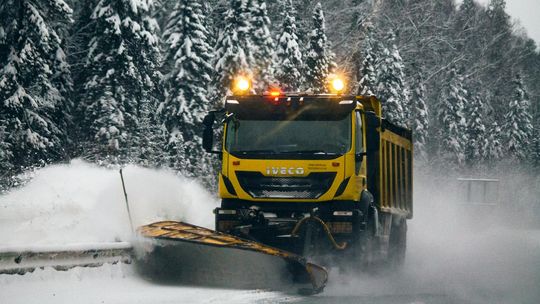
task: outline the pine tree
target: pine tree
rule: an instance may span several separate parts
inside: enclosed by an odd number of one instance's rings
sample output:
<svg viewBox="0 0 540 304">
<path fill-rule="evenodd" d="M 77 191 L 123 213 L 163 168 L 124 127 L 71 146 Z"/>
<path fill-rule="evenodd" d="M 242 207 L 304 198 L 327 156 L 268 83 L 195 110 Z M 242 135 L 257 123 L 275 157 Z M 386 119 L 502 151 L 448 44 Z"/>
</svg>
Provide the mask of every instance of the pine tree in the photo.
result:
<svg viewBox="0 0 540 304">
<path fill-rule="evenodd" d="M 531 159 L 532 163 L 536 168 L 538 171 L 540 168 L 540 128 L 537 124 L 537 126 L 534 130 L 533 135 L 532 148 Z"/>
<path fill-rule="evenodd" d="M 486 157 L 486 151 L 483 149 L 489 144 L 486 132 L 486 126 L 484 125 L 485 117 L 483 111 L 486 107 L 483 101 L 479 95 L 474 93 L 469 95 L 468 101 L 465 105 L 464 113 L 467 121 L 467 138 L 468 140 L 465 149 L 466 155 L 466 159 L 469 165 L 473 165 L 484 161 Z"/>
<path fill-rule="evenodd" d="M 271 23 L 267 13 L 266 1 L 263 1 L 259 4 L 257 0 L 251 0 L 251 4 L 250 6 L 252 30 L 251 39 L 253 43 L 253 54 L 256 70 L 254 73 L 255 84 L 258 91 L 262 92 L 267 89 L 271 84 L 275 83 L 273 67 L 272 66 L 272 60 L 274 52 L 274 43 L 270 31 Z"/>
<path fill-rule="evenodd" d="M 210 106 L 207 96 L 207 90 L 212 70 L 211 63 L 211 49 L 208 43 L 208 32 L 205 26 L 205 18 L 200 1 L 186 0 L 180 0 L 174 8 L 168 20 L 163 36 L 165 43 L 165 58 L 164 81 L 166 93 L 164 101 L 160 105 L 157 113 L 161 122 L 169 134 L 166 149 L 169 154 L 172 168 L 181 171 L 184 176 L 204 176 L 200 171 L 201 161 L 204 157 L 202 149 L 202 143 L 200 126 L 203 118 Z"/>
<path fill-rule="evenodd" d="M 320 2 L 318 2 L 313 13 L 313 29 L 309 36 L 309 45 L 306 56 L 305 63 L 305 75 L 306 87 L 316 93 L 322 93 L 327 92 L 327 83 L 329 75 L 331 72 L 331 67 L 335 65 L 332 61 L 333 56 L 331 52 L 325 30 L 325 20 L 323 10 Z"/>
<path fill-rule="evenodd" d="M 360 45 L 361 50 L 359 52 L 363 58 L 358 71 L 357 79 L 359 79 L 357 93 L 360 95 L 375 95 L 377 84 L 376 82 L 377 76 L 376 72 L 377 52 L 376 44 L 373 37 L 374 33 L 373 26 L 370 21 L 365 21 L 363 25 L 364 37 L 365 37 L 364 41 Z"/>
<path fill-rule="evenodd" d="M 57 87 L 59 95 L 59 99 L 56 103 L 52 118 L 62 132 L 62 136 L 61 139 L 64 144 L 64 154 L 68 157 L 73 156 L 74 144 L 74 127 L 75 123 L 74 119 L 75 105 L 73 98 L 74 85 L 71 70 L 71 65 L 68 63 L 67 56 L 64 51 L 65 43 L 62 43 L 62 47 L 57 49 L 55 56 L 55 62 L 51 81 L 55 87 Z"/>
<path fill-rule="evenodd" d="M 13 162 L 13 155 L 11 152 L 11 145 L 7 141 L 7 134 L 5 131 L 6 128 L 4 123 L 0 119 L 0 195 L 5 190 L 9 189 L 10 185 L 10 178 L 15 174 Z"/>
<path fill-rule="evenodd" d="M 503 151 L 501 139 L 501 129 L 496 120 L 494 120 L 488 130 L 487 135 L 487 139 L 483 148 L 485 152 L 485 159 L 488 164 L 493 164 L 501 159 L 503 155 Z"/>
<path fill-rule="evenodd" d="M 490 0 L 487 9 L 485 13 L 483 35 L 479 40 L 488 40 L 481 55 L 485 60 L 483 68 L 487 74 L 491 76 L 491 84 L 488 83 L 489 87 L 493 91 L 494 95 L 495 106 L 501 105 L 506 103 L 506 95 L 513 90 L 514 59 L 512 58 L 513 54 L 508 50 L 511 48 L 512 34 L 512 28 L 510 16 L 506 12 L 506 0 Z"/>
<path fill-rule="evenodd" d="M 383 107 L 383 115 L 392 122 L 403 126 L 407 126 L 407 117 L 410 117 L 407 94 L 407 86 L 405 82 L 404 69 L 403 61 L 400 55 L 399 51 L 394 43 L 395 38 L 393 32 L 389 32 L 388 42 L 392 44 L 390 49 L 384 47 L 379 59 L 376 64 L 376 90 L 375 95 L 381 100 Z"/>
<path fill-rule="evenodd" d="M 157 94 L 160 75 L 157 68 L 160 59 L 158 41 L 156 34 L 157 23 L 150 15 L 152 0 L 133 1 L 129 0 L 100 0 L 91 15 L 90 32 L 94 33 L 89 43 L 85 63 L 85 70 L 82 80 L 80 112 L 84 152 L 86 158 L 107 163 L 122 163 L 136 160 L 141 138 L 148 135 L 142 133 L 140 121 L 146 113 L 150 113 Z"/>
<path fill-rule="evenodd" d="M 529 105 L 529 101 L 520 74 L 517 74 L 514 83 L 514 95 L 509 105 L 503 121 L 502 130 L 503 144 L 508 155 L 515 160 L 525 160 L 528 156 L 530 141 L 533 132 L 532 121 Z"/>
<path fill-rule="evenodd" d="M 482 44 L 480 25 L 481 6 L 474 1 L 476 0 L 464 0 L 462 4 L 460 5 L 455 17 L 453 33 L 453 39 L 455 42 L 457 52 L 461 55 L 465 57 L 464 60 L 468 69 L 472 69 L 478 62 L 477 58 L 483 50 Z"/>
<path fill-rule="evenodd" d="M 478 10 L 477 3 L 476 5 L 475 0 L 463 0 L 462 4 L 459 7 L 459 9 L 456 14 L 456 18 L 455 22 L 457 34 L 462 35 L 466 35 L 470 37 L 473 33 L 471 32 L 476 24 L 476 17 Z"/>
<path fill-rule="evenodd" d="M 459 12 L 462 14 L 460 14 L 463 18 L 463 20 L 466 20 L 470 18 L 473 14 L 474 10 L 476 6 L 475 0 L 463 0 L 462 4 L 459 7 Z"/>
<path fill-rule="evenodd" d="M 411 100 L 412 114 L 412 122 L 411 124 L 413 132 L 413 141 L 415 152 L 415 158 L 420 161 L 426 162 L 428 159 L 427 150 L 427 146 L 429 123 L 429 115 L 425 98 L 426 91 L 425 86 L 421 78 L 418 76 L 415 82 L 416 84 L 412 92 Z"/>
<path fill-rule="evenodd" d="M 2 180 L 8 176 L 13 168 L 13 155 L 11 151 L 11 144 L 7 141 L 8 135 L 6 131 L 6 124 L 0 121 L 0 185 L 2 184 Z"/>
<path fill-rule="evenodd" d="M 58 34 L 59 25 L 71 22 L 72 9 L 62 0 L 8 0 L 0 3 L 0 99 L 2 103 L 0 107 L 0 126 L 4 133 L 4 146 L 11 150 L 4 152 L 4 157 L 11 157 L 13 166 L 17 168 L 43 164 L 65 158 L 65 130 L 57 111 L 66 100 L 70 81 L 69 74 L 62 74 L 60 80 L 59 73 L 69 69 L 64 55 L 62 37 Z"/>
<path fill-rule="evenodd" d="M 299 40 L 296 33 L 295 14 L 294 7 L 291 0 L 287 0 L 283 18 L 283 22 L 280 33 L 277 39 L 277 44 L 276 57 L 274 60 L 275 72 L 275 76 L 281 88 L 286 91 L 296 91 L 300 89 L 303 83 L 302 71 L 303 67 L 302 55 L 299 44 Z"/>
<path fill-rule="evenodd" d="M 446 165 L 454 164 L 460 166 L 464 164 L 465 156 L 465 146 L 467 142 L 466 134 L 467 124 L 464 114 L 464 106 L 466 102 L 467 91 L 463 88 L 463 77 L 457 72 L 455 68 L 451 68 L 448 73 L 447 78 L 447 85 L 441 92 L 439 109 L 437 115 L 439 124 L 438 129 L 439 150 L 440 160 Z"/>
<path fill-rule="evenodd" d="M 361 69 L 359 73 L 361 77 L 359 81 L 358 94 L 363 95 L 375 95 L 376 87 L 377 89 L 376 82 L 376 77 L 375 64 L 376 58 L 371 45 L 367 45 L 366 52 L 365 56 L 361 64 Z"/>
<path fill-rule="evenodd" d="M 254 62 L 252 44 L 250 40 L 250 32 L 252 29 L 250 22 L 249 12 L 247 9 L 247 0 L 230 0 L 230 6 L 226 14 L 224 27 L 220 32 L 216 44 L 214 48 L 215 52 L 213 62 L 214 73 L 212 99 L 216 103 L 220 105 L 230 91 L 231 85 L 235 78 L 242 74 L 251 78 L 252 74 L 251 68 Z"/>
</svg>

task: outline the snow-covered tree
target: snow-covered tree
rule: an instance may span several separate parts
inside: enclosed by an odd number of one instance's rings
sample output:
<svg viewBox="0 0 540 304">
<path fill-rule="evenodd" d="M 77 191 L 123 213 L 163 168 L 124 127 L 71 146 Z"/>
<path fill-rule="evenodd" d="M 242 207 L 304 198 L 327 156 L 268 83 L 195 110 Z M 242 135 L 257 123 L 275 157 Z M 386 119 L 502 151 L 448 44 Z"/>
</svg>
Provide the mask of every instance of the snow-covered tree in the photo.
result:
<svg viewBox="0 0 540 304">
<path fill-rule="evenodd" d="M 358 94 L 363 95 L 375 95 L 376 87 L 375 56 L 371 44 L 366 44 L 366 52 L 362 61 L 359 73 L 360 78 L 358 88 Z"/>
<path fill-rule="evenodd" d="M 73 91 L 74 87 L 70 64 L 67 62 L 67 58 L 63 47 L 57 49 L 55 56 L 55 63 L 51 80 L 54 86 L 57 87 L 60 98 L 56 104 L 53 116 L 52 118 L 61 130 L 63 130 L 61 139 L 65 144 L 66 154 L 71 155 L 72 153 L 74 143 L 73 139 L 74 135 L 74 120 L 75 104 L 73 98 Z"/>
<path fill-rule="evenodd" d="M 205 18 L 201 1 L 187 0 L 180 0 L 174 7 L 170 16 L 163 34 L 165 49 L 164 79 L 165 93 L 165 99 L 161 102 L 157 112 L 159 119 L 169 134 L 166 149 L 170 156 L 170 167 L 179 170 L 186 176 L 192 176 L 201 175 L 200 166 L 203 158 L 202 143 L 200 125 L 205 114 L 210 107 L 207 89 L 212 71 L 211 60 L 211 49 L 208 43 L 208 32 L 205 26 Z"/>
<path fill-rule="evenodd" d="M 391 48 L 384 47 L 376 63 L 376 90 L 375 95 L 381 100 L 383 107 L 383 116 L 394 123 L 407 127 L 407 117 L 410 117 L 409 112 L 407 86 L 405 80 L 403 61 L 397 48 L 394 42 L 394 33 L 390 31 L 388 41 L 391 45 Z"/>
<path fill-rule="evenodd" d="M 506 112 L 501 129 L 502 130 L 503 144 L 508 156 L 518 160 L 523 160 L 527 158 L 531 142 L 530 141 L 533 130 L 529 101 L 520 75 L 518 73 L 514 81 L 514 90 L 513 95 Z"/>
<path fill-rule="evenodd" d="M 467 123 L 464 114 L 464 107 L 466 102 L 467 92 L 463 86 L 463 77 L 457 72 L 455 68 L 451 68 L 448 72 L 447 77 L 447 84 L 443 89 L 440 95 L 437 115 L 438 123 L 439 156 L 443 164 L 450 165 L 454 164 L 459 166 L 464 164 L 465 156 L 465 147 L 467 143 L 466 133 L 467 127 Z"/>
<path fill-rule="evenodd" d="M 358 86 L 357 93 L 360 95 L 375 95 L 377 85 L 376 81 L 377 73 L 376 75 L 377 50 L 379 45 L 375 42 L 374 35 L 374 29 L 372 24 L 369 20 L 363 21 L 362 27 L 364 34 L 364 41 L 358 45 L 360 49 L 358 53 L 362 56 L 362 61 L 357 72 Z"/>
<path fill-rule="evenodd" d="M 469 95 L 468 101 L 465 105 L 464 113 L 467 121 L 467 141 L 465 149 L 466 159 L 471 166 L 484 160 L 486 156 L 486 151 L 483 149 L 489 144 L 486 131 L 484 111 L 486 106 L 481 98 L 478 94 L 473 93 Z"/>
<path fill-rule="evenodd" d="M 250 37 L 250 33 L 252 29 L 250 22 L 250 15 L 247 6 L 247 0 L 230 0 L 230 6 L 226 14 L 224 27 L 220 32 L 216 43 L 213 61 L 214 74 L 212 98 L 214 103 L 221 104 L 230 91 L 232 82 L 240 75 L 252 76 L 252 67 L 254 63 L 252 45 Z"/>
<path fill-rule="evenodd" d="M 255 66 L 256 70 L 254 71 L 255 85 L 258 91 L 262 92 L 275 82 L 272 64 L 272 60 L 274 52 L 274 44 L 270 30 L 271 24 L 270 19 L 268 16 L 266 2 L 263 0 L 259 4 L 257 0 L 251 0 L 250 11 L 252 28 L 251 39 L 253 43 L 253 55 L 255 62 Z"/>
<path fill-rule="evenodd" d="M 291 0 L 286 0 L 286 8 L 283 14 L 283 21 L 277 41 L 277 46 L 276 55 L 274 59 L 274 67 L 276 80 L 279 82 L 280 88 L 286 91 L 298 91 L 304 82 L 302 73 L 303 67 L 302 55 L 299 44 L 299 40 L 296 33 L 295 12 L 294 7 Z"/>
<path fill-rule="evenodd" d="M 306 87 L 316 93 L 322 93 L 327 92 L 327 83 L 331 68 L 336 65 L 332 61 L 333 55 L 331 52 L 325 30 L 325 20 L 323 10 L 320 2 L 318 2 L 313 13 L 313 29 L 309 35 L 309 44 L 305 58 L 305 77 Z"/>
<path fill-rule="evenodd" d="M 540 169 L 540 127 L 537 121 L 535 129 L 533 131 L 532 141 L 531 146 L 532 146 L 531 151 L 531 160 L 532 164 L 536 167 L 537 170 Z"/>
<path fill-rule="evenodd" d="M 0 3 L 0 102 L 0 126 L 4 133 L 4 146 L 11 150 L 4 152 L 4 157 L 11 155 L 14 167 L 20 167 L 46 163 L 65 157 L 65 128 L 57 112 L 66 100 L 70 82 L 69 74 L 65 73 L 68 69 L 64 54 L 62 37 L 58 34 L 59 25 L 71 22 L 72 9 L 62 0 L 7 0 Z"/>
<path fill-rule="evenodd" d="M 89 43 L 82 78 L 80 113 L 82 118 L 81 127 L 84 140 L 84 154 L 86 158 L 109 162 L 122 162 L 133 161 L 139 146 L 139 139 L 147 134 L 141 134 L 140 119 L 154 107 L 160 76 L 158 66 L 160 58 L 158 40 L 156 35 L 157 23 L 150 15 L 153 0 L 99 0 L 91 16 L 92 21 L 88 26 L 93 35 Z"/>
<path fill-rule="evenodd" d="M 462 56 L 464 61 L 464 65 L 470 70 L 474 69 L 479 63 L 477 56 L 484 51 L 482 44 L 484 40 L 482 37 L 481 22 L 481 12 L 483 11 L 483 7 L 474 0 L 464 0 L 457 11 L 455 16 L 453 34 L 454 43 L 458 56 Z"/>
<path fill-rule="evenodd" d="M 489 165 L 501 159 L 503 155 L 503 149 L 501 139 L 501 129 L 497 122 L 498 121 L 494 121 L 489 127 L 487 134 L 487 139 L 483 148 L 485 152 L 485 159 Z"/>
<path fill-rule="evenodd" d="M 0 119 L 0 194 L 5 190 L 9 188 L 10 184 L 11 184 L 10 179 L 13 175 L 15 173 L 13 169 L 16 167 L 13 164 L 13 155 L 11 151 L 11 145 L 7 141 L 7 135 L 8 135 L 5 131 L 5 125 Z"/>
<path fill-rule="evenodd" d="M 6 125 L 0 120 L 0 182 L 7 176 L 3 176 L 9 174 L 13 167 L 13 155 L 11 151 L 11 144 L 7 140 L 8 135 L 6 132 Z"/>
<path fill-rule="evenodd" d="M 418 76 L 415 82 L 415 86 L 412 90 L 411 95 L 412 120 L 411 124 L 413 132 L 413 141 L 415 152 L 415 159 L 426 162 L 428 159 L 427 148 L 429 121 L 429 115 L 425 98 L 426 91 L 424 83 Z"/>
<path fill-rule="evenodd" d="M 463 0 L 462 4 L 460 5 L 455 18 L 456 33 L 461 36 L 462 35 L 466 35 L 464 36 L 471 37 L 474 33 L 470 32 L 473 31 L 477 25 L 477 17 L 479 10 L 479 5 L 473 0 Z"/>
<path fill-rule="evenodd" d="M 490 0 L 487 7 L 487 12 L 486 12 L 489 18 L 492 19 L 493 24 L 500 24 L 504 23 L 505 25 L 509 23 L 510 17 L 505 11 L 506 9 L 506 0 Z"/>
<path fill-rule="evenodd" d="M 487 7 L 484 18 L 484 22 L 481 34 L 480 41 L 487 41 L 486 46 L 482 45 L 483 49 L 481 55 L 486 60 L 481 60 L 483 69 L 488 73 L 492 74 L 491 79 L 491 88 L 494 94 L 494 101 L 496 106 L 506 104 L 506 95 L 513 90 L 513 81 L 514 69 L 513 64 L 515 59 L 511 58 L 516 55 L 509 51 L 513 48 L 512 42 L 512 30 L 511 18 L 506 12 L 506 0 L 490 0 Z M 500 107 L 499 110 L 504 110 Z"/>
</svg>

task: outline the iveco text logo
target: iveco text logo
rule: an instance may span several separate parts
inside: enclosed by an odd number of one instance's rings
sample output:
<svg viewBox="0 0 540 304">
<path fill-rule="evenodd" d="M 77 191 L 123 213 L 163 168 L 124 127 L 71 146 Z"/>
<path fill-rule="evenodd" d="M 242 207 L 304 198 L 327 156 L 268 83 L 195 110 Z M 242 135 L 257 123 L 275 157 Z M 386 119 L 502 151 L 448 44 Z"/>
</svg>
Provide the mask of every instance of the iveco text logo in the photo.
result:
<svg viewBox="0 0 540 304">
<path fill-rule="evenodd" d="M 267 167 L 266 170 L 266 174 L 269 175 L 303 175 L 305 171 L 304 168 L 298 167 Z"/>
</svg>

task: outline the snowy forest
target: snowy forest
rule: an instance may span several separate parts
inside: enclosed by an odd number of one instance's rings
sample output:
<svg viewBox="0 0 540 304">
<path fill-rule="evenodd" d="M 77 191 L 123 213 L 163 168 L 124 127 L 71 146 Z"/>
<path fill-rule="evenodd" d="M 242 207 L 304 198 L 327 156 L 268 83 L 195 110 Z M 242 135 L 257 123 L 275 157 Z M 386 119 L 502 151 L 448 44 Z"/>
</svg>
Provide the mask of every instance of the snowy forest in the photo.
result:
<svg viewBox="0 0 540 304">
<path fill-rule="evenodd" d="M 221 107 L 234 77 L 241 73 L 252 78 L 256 94 L 275 84 L 288 91 L 324 92 L 329 74 L 345 75 L 350 94 L 374 94 L 383 101 L 385 118 L 413 129 L 416 166 L 434 167 L 457 172 L 490 168 L 498 164 L 525 168 L 537 176 L 540 164 L 540 54 L 536 44 L 519 24 L 506 13 L 504 0 L 491 0 L 487 6 L 468 0 L 457 3 L 453 0 L 205 0 L 0 0 L 0 190 L 7 190 L 20 184 L 26 174 L 46 165 L 81 158 L 103 166 L 116 166 L 130 163 L 157 168 L 169 168 L 184 176 L 197 178 L 212 188 L 218 160 L 201 150 L 202 119 L 207 111 Z"/>
</svg>

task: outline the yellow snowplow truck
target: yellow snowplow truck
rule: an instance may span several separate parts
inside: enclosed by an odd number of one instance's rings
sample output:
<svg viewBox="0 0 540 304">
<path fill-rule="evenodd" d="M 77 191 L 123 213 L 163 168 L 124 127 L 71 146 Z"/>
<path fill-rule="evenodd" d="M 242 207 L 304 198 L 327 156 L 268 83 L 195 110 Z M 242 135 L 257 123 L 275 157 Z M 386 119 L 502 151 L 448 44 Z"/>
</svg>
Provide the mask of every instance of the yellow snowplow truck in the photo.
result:
<svg viewBox="0 0 540 304">
<path fill-rule="evenodd" d="M 222 162 L 219 178 L 219 194 L 222 200 L 220 207 L 215 209 L 215 226 L 217 231 L 257 242 L 326 263 L 348 263 L 359 266 L 376 265 L 381 262 L 396 265 L 403 263 L 406 247 L 407 219 L 411 219 L 413 214 L 412 189 L 412 154 L 411 131 L 381 118 L 381 102 L 375 96 L 348 96 L 336 94 L 317 95 L 274 93 L 259 95 L 236 95 L 227 97 L 223 110 L 210 112 L 204 119 L 203 146 L 207 152 L 220 154 Z M 214 129 L 222 128 L 222 141 L 214 145 Z"/>
</svg>

